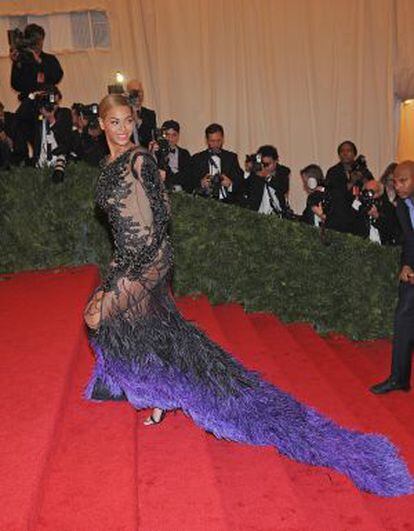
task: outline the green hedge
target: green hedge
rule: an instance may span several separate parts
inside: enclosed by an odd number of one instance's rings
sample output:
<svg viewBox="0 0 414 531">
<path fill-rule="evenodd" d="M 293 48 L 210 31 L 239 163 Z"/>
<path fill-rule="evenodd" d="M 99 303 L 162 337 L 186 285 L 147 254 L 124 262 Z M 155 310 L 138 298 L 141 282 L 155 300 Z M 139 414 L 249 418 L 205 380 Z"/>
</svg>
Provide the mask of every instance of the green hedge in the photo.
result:
<svg viewBox="0 0 414 531">
<path fill-rule="evenodd" d="M 176 193 L 173 198 L 173 216 L 172 233 L 175 250 L 175 270 L 174 289 L 177 294 L 204 293 L 214 302 L 239 301 L 249 311 L 272 311 L 286 321 L 301 320 L 312 322 L 322 331 L 335 330 L 357 339 L 389 336 L 392 332 L 392 316 L 396 301 L 399 250 L 381 247 L 355 237 L 329 232 L 327 246 L 321 244 L 317 230 L 300 224 L 281 220 L 212 201 Z M 0 271 L 5 272 L 94 262 L 103 266 L 109 262 L 111 248 L 107 227 L 93 204 L 93 191 L 98 172 L 82 165 L 72 165 L 63 184 L 53 185 L 46 173 L 31 169 L 20 169 L 0 175 L 0 224 L 1 244 Z"/>
</svg>

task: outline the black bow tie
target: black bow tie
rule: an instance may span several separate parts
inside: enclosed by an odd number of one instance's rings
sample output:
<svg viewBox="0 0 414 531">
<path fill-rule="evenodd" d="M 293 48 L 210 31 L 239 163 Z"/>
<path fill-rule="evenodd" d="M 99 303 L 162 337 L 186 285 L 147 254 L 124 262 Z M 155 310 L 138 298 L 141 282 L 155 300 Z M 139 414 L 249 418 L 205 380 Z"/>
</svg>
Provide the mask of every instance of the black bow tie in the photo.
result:
<svg viewBox="0 0 414 531">
<path fill-rule="evenodd" d="M 170 152 L 171 154 L 175 154 L 177 151 L 177 149 L 175 148 L 170 148 Z"/>
</svg>

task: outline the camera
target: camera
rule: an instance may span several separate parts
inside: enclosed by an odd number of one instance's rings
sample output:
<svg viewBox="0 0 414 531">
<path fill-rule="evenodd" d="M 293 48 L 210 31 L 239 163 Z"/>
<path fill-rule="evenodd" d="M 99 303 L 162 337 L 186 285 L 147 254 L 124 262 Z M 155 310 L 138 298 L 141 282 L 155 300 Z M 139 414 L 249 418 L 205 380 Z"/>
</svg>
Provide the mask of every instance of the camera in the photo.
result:
<svg viewBox="0 0 414 531">
<path fill-rule="evenodd" d="M 363 176 L 367 170 L 367 164 L 365 156 L 361 154 L 356 158 L 351 167 L 350 171 L 351 175 L 351 179 L 355 179 L 355 186 L 362 190 L 364 184 L 364 180 Z"/>
<path fill-rule="evenodd" d="M 31 39 L 27 39 L 24 34 L 19 28 L 15 28 L 7 31 L 8 41 L 9 45 L 12 50 L 17 50 L 18 54 L 17 58 L 17 62 L 26 63 L 33 62 L 34 58 L 31 50 L 36 46 L 38 40 Z"/>
<path fill-rule="evenodd" d="M 377 202 L 375 196 L 375 192 L 372 190 L 363 190 L 360 195 L 359 198 L 360 203 L 361 201 L 361 205 L 360 209 L 365 213 L 369 212 L 373 206 L 375 206 Z"/>
<path fill-rule="evenodd" d="M 38 95 L 37 95 L 35 100 L 39 109 L 44 108 L 48 112 L 52 112 L 59 100 L 59 94 L 53 89 L 43 91 Z"/>
<path fill-rule="evenodd" d="M 139 97 L 139 91 L 135 89 L 131 90 L 130 90 L 127 95 L 128 101 L 132 107 L 135 107 L 137 105 Z"/>
<path fill-rule="evenodd" d="M 97 103 L 93 103 L 88 105 L 80 105 L 80 115 L 84 118 L 88 120 L 88 129 L 94 129 L 98 128 L 99 124 L 98 119 L 99 111 L 99 107 Z"/>
<path fill-rule="evenodd" d="M 309 204 L 311 207 L 321 205 L 323 212 L 326 216 L 330 214 L 332 210 L 332 199 L 330 193 L 324 187 L 320 187 L 318 190 L 314 190 L 309 196 Z"/>
<path fill-rule="evenodd" d="M 251 172 L 253 173 L 257 173 L 263 170 L 262 157 L 260 153 L 255 153 L 250 155 L 246 153 L 245 163 L 248 164 L 248 163 L 252 164 L 252 167 Z"/>
<path fill-rule="evenodd" d="M 166 137 L 166 128 L 156 128 L 152 130 L 152 139 L 158 144 L 159 148 L 156 152 L 156 156 L 159 169 L 167 170 L 168 166 L 168 156 L 170 152 L 170 146 L 168 141 Z"/>
</svg>

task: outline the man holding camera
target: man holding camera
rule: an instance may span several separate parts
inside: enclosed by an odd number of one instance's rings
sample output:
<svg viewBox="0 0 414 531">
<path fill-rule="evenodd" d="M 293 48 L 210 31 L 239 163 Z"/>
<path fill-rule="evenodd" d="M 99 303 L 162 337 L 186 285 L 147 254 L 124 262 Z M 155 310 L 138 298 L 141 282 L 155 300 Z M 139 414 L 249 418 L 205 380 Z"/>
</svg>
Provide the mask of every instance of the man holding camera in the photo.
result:
<svg viewBox="0 0 414 531">
<path fill-rule="evenodd" d="M 168 142 L 169 150 L 167 157 L 166 174 L 166 178 L 165 182 L 167 189 L 175 191 L 189 190 L 190 186 L 187 180 L 187 170 L 190 162 L 191 156 L 188 150 L 183 148 L 178 145 L 180 134 L 180 124 L 174 120 L 166 120 L 162 126 L 162 130 L 165 131 L 165 137 Z"/>
<path fill-rule="evenodd" d="M 400 229 L 394 205 L 388 200 L 384 193 L 384 185 L 380 182 L 374 179 L 366 181 L 361 192 L 355 199 L 352 206 L 358 212 L 361 229 L 361 236 L 381 245 L 395 245 L 399 243 L 400 239 Z"/>
<path fill-rule="evenodd" d="M 394 321 L 394 334 L 392 354 L 391 375 L 385 381 L 371 387 L 371 392 L 375 394 L 383 394 L 397 390 L 406 391 L 410 390 L 412 355 L 414 344 L 414 161 L 405 161 L 397 166 L 393 175 L 395 189 L 398 197 L 397 204 L 397 215 L 403 231 L 403 244 L 400 275 L 399 298 Z"/>
<path fill-rule="evenodd" d="M 64 108 L 60 108 L 59 104 L 62 97 L 60 91 L 55 87 L 51 87 L 46 90 L 37 99 L 38 108 L 40 113 L 40 118 L 37 124 L 35 134 L 34 157 L 34 162 L 37 167 L 49 167 L 53 168 L 52 180 L 55 182 L 62 182 L 67 160 L 71 147 L 72 117 L 70 109 Z"/>
<path fill-rule="evenodd" d="M 326 176 L 326 186 L 330 199 L 330 208 L 327 214 L 326 227 L 341 232 L 356 234 L 361 235 L 361 225 L 356 212 L 351 206 L 355 198 L 362 189 L 365 182 L 374 179 L 366 164 L 365 158 L 361 155 L 357 158 L 357 149 L 354 143 L 350 141 L 344 141 L 338 147 L 337 152 L 340 160 L 337 164 L 329 169 Z"/>
<path fill-rule="evenodd" d="M 192 156 L 188 169 L 188 173 L 189 191 L 195 191 L 201 195 L 219 200 L 226 203 L 237 203 L 242 186 L 243 176 L 236 153 L 223 149 L 224 139 L 224 128 L 219 124 L 213 123 L 208 126 L 205 131 L 205 136 L 207 145 L 207 149 Z"/>
<path fill-rule="evenodd" d="M 277 149 L 273 146 L 269 145 L 264 145 L 257 150 L 256 157 L 256 164 L 252 163 L 251 171 L 245 181 L 245 188 L 243 204 L 252 210 L 265 214 L 276 214 L 283 218 L 289 210 L 287 198 L 289 190 L 290 170 L 288 167 L 279 164 L 279 158 Z"/>
<path fill-rule="evenodd" d="M 326 196 L 324 180 L 324 176 L 321 168 L 315 164 L 311 164 L 303 168 L 300 172 L 304 190 L 307 195 L 307 199 L 306 206 L 299 220 L 315 227 L 320 227 L 326 220 L 326 215 L 324 207 L 326 200 Z"/>
<path fill-rule="evenodd" d="M 35 127 L 38 109 L 35 100 L 45 86 L 58 84 L 63 76 L 63 71 L 57 57 L 43 52 L 43 47 L 45 32 L 43 28 L 35 24 L 31 24 L 25 27 L 24 34 L 16 30 L 9 31 L 10 57 L 12 61 L 11 85 L 19 94 L 20 105 L 16 112 L 15 119 L 14 149 L 16 162 L 28 161 L 28 150 L 27 143 L 34 144 Z"/>
<path fill-rule="evenodd" d="M 92 166 L 97 167 L 101 161 L 109 152 L 105 137 L 102 130 L 99 125 L 98 118 L 98 103 L 93 103 L 89 105 L 84 105 L 80 103 L 74 103 L 71 108 L 72 122 L 71 156 L 75 161 L 82 160 Z"/>
<path fill-rule="evenodd" d="M 149 144 L 153 138 L 153 132 L 156 128 L 156 112 L 147 108 L 142 105 L 144 98 L 144 92 L 142 83 L 134 78 L 127 83 L 127 94 L 134 112 L 136 125 L 133 132 L 133 140 L 135 144 L 148 148 Z"/>
</svg>

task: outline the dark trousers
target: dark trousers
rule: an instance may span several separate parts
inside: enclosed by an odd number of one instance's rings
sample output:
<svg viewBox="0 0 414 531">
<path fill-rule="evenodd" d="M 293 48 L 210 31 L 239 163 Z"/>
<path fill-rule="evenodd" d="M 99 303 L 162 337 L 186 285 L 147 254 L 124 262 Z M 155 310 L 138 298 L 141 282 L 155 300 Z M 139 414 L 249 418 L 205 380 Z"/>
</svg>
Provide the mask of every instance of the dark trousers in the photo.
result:
<svg viewBox="0 0 414 531">
<path fill-rule="evenodd" d="M 38 116 L 38 109 L 36 103 L 28 98 L 25 98 L 21 103 L 15 114 L 14 139 L 13 137 L 14 145 L 14 156 L 16 163 L 24 161 L 28 161 L 29 156 L 28 149 L 28 142 L 33 147 L 34 145 L 35 129 Z"/>
<path fill-rule="evenodd" d="M 10 167 L 11 157 L 12 154 L 9 145 L 6 141 L 0 141 L 0 170 L 3 169 L 7 169 Z"/>
<path fill-rule="evenodd" d="M 399 292 L 399 299 L 395 315 L 394 328 L 394 335 L 392 357 L 392 365 L 391 374 L 393 379 L 402 384 L 409 384 L 411 374 L 412 352 L 414 345 L 414 285 L 407 283 L 400 283 Z"/>
</svg>

